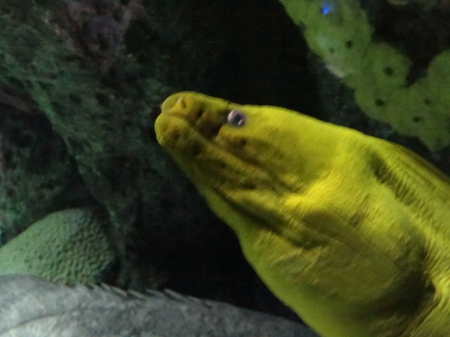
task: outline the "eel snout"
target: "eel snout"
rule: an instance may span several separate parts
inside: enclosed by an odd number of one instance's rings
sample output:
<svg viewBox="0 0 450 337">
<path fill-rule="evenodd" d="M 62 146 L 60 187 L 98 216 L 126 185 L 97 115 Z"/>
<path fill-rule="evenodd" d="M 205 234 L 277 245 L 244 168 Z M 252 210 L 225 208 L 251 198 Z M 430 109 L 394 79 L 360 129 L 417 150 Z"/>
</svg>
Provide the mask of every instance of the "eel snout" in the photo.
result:
<svg viewBox="0 0 450 337">
<path fill-rule="evenodd" d="M 221 128 L 227 121 L 227 102 L 223 100 L 216 100 L 210 103 L 207 96 L 203 99 L 199 99 L 198 95 L 195 96 L 188 92 L 181 92 L 170 96 L 165 100 L 161 106 L 161 113 L 156 122 L 155 126 L 159 142 L 163 145 L 168 142 L 176 141 L 185 135 L 194 131 L 206 141 L 211 141 L 217 136 Z"/>
</svg>

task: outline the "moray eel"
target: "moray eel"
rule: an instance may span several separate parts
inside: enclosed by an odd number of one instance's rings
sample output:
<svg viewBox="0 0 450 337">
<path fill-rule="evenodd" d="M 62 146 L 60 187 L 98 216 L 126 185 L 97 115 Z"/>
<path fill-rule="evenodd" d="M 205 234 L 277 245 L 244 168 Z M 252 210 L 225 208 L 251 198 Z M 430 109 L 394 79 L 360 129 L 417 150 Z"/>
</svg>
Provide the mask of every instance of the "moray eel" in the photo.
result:
<svg viewBox="0 0 450 337">
<path fill-rule="evenodd" d="M 421 158 L 403 147 L 342 127 L 323 122 L 302 114 L 278 107 L 240 105 L 193 92 L 181 92 L 166 98 L 155 124 L 157 140 L 193 182 L 212 210 L 235 231 L 246 258 L 272 292 L 291 308 L 311 327 L 323 337 L 450 337 L 450 181 L 445 175 Z"/>
</svg>

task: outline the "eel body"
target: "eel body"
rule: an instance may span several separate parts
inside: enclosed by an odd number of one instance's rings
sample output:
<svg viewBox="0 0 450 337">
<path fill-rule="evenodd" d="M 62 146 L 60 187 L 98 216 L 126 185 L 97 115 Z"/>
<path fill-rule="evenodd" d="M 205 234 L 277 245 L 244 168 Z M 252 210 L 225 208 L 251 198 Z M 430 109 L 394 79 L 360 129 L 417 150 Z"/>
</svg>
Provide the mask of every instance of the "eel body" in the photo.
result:
<svg viewBox="0 0 450 337">
<path fill-rule="evenodd" d="M 168 293 L 154 292 L 147 294 L 140 294 L 107 287 L 87 288 L 83 286 L 69 287 L 32 276 L 22 275 L 8 275 L 0 277 L 0 337 L 102 337 L 106 336 L 139 337 L 316 337 L 318 336 L 301 324 L 265 314 L 239 308 L 223 303 L 196 299 L 182 296 L 172 292 Z"/>
<path fill-rule="evenodd" d="M 301 318 L 323 337 L 450 337 L 450 180 L 430 164 L 403 147 L 278 107 L 240 105 L 193 92 L 181 92 L 168 97 L 162 105 L 162 112 L 154 124 L 158 141 L 193 182 L 209 204 L 210 208 L 235 231 L 246 258 L 275 295 L 296 311 Z"/>
</svg>

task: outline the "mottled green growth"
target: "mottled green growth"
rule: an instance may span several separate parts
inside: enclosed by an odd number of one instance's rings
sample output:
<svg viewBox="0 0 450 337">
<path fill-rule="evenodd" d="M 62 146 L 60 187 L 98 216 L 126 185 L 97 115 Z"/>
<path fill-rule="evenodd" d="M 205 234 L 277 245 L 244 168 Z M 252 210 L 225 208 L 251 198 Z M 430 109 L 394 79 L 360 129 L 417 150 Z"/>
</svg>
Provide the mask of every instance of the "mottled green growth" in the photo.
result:
<svg viewBox="0 0 450 337">
<path fill-rule="evenodd" d="M 363 59 L 371 42 L 372 28 L 368 23 L 365 13 L 359 7 L 356 0 L 339 1 L 311 0 L 281 0 L 292 20 L 304 28 L 303 32 L 310 48 L 324 59 L 329 69 L 340 77 L 346 76 L 362 70 L 366 64 L 359 62 L 354 62 L 355 59 Z"/>
<path fill-rule="evenodd" d="M 407 80 L 412 62 L 407 56 L 386 43 L 375 41 L 372 36 L 373 29 L 370 25 L 365 12 L 357 0 L 280 0 L 295 23 L 299 24 L 304 30 L 304 35 L 312 51 L 322 57 L 328 69 L 343 80 L 346 85 L 355 90 L 355 101 L 368 116 L 388 123 L 399 132 L 407 135 L 419 137 L 423 143 L 434 151 L 450 145 L 450 96 L 449 81 L 450 51 L 445 51 L 435 57 L 430 64 L 425 76 L 411 85 Z"/>
<path fill-rule="evenodd" d="M 90 205 L 90 194 L 78 173 L 77 168 L 71 160 L 63 143 L 54 133 L 50 124 L 45 119 L 16 114 L 10 109 L 4 108 L 0 111 L 7 116 L 0 124 L 0 222 L 1 244 L 6 243 L 36 221 L 53 212 L 65 208 L 69 205 Z"/>
<path fill-rule="evenodd" d="M 0 249 L 0 275 L 22 273 L 43 277 L 49 280 L 71 285 L 76 283 L 89 284 L 99 282 L 103 273 L 115 262 L 115 255 L 101 227 L 100 223 L 91 211 L 81 209 L 71 209 L 53 213 L 35 223 Z"/>
</svg>

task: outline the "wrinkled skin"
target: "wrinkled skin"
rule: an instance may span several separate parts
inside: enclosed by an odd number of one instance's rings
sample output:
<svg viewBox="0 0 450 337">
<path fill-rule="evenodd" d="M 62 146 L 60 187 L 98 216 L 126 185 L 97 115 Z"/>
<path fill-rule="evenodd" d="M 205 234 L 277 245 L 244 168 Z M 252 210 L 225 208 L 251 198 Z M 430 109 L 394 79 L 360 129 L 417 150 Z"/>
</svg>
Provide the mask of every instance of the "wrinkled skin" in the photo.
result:
<svg viewBox="0 0 450 337">
<path fill-rule="evenodd" d="M 448 178 L 422 159 L 402 147 L 278 107 L 239 105 L 193 92 L 182 92 L 170 96 L 162 105 L 162 112 L 154 124 L 158 141 L 194 183 L 213 211 L 235 231 L 247 259 L 270 289 L 323 337 L 448 337 L 450 329 L 449 287 L 448 282 L 450 259 L 450 187 Z"/>
</svg>

